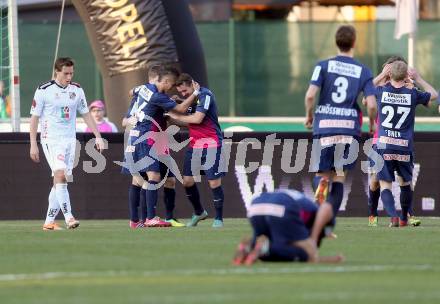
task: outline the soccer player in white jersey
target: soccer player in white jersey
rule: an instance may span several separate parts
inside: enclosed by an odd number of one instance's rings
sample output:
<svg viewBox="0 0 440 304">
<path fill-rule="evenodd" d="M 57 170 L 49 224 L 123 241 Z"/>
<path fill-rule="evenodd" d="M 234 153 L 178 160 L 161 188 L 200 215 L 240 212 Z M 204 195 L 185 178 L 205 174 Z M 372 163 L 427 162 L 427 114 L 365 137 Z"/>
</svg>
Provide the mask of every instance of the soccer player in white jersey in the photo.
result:
<svg viewBox="0 0 440 304">
<path fill-rule="evenodd" d="M 60 210 L 64 213 L 67 228 L 73 229 L 79 226 L 79 222 L 73 217 L 67 184 L 67 176 L 71 176 L 75 157 L 76 137 L 76 111 L 82 114 L 85 122 L 95 135 L 96 139 L 96 147 L 100 152 L 105 147 L 94 121 L 89 112 L 83 89 L 76 83 L 72 82 L 74 71 L 74 61 L 70 58 L 58 58 L 54 65 L 54 79 L 39 86 L 35 93 L 31 108 L 30 133 L 30 157 L 35 163 L 40 163 L 39 150 L 37 143 L 37 129 L 40 122 L 40 138 L 45 156 L 52 171 L 53 183 L 49 196 L 49 202 L 47 214 L 42 230 L 59 230 L 63 229 L 54 221 Z"/>
</svg>

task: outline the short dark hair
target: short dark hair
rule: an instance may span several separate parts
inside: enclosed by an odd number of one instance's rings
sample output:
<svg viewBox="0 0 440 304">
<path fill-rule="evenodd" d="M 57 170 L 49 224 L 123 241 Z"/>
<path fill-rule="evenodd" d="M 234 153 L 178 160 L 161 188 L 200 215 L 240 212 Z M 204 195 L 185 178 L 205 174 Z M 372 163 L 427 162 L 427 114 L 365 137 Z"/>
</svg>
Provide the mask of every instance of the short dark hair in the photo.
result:
<svg viewBox="0 0 440 304">
<path fill-rule="evenodd" d="M 160 68 L 159 75 L 159 81 L 161 81 L 163 77 L 168 76 L 174 77 L 176 79 L 178 78 L 180 74 L 178 70 L 175 68 L 171 66 L 168 66 L 161 69 Z"/>
<path fill-rule="evenodd" d="M 54 70 L 59 72 L 60 71 L 61 71 L 64 66 L 69 67 L 74 66 L 74 62 L 72 58 L 68 57 L 58 57 L 54 64 Z"/>
<path fill-rule="evenodd" d="M 193 79 L 190 75 L 186 73 L 182 73 L 179 77 L 176 82 L 176 86 L 180 86 L 184 84 L 188 86 L 191 86 L 193 81 Z"/>
<path fill-rule="evenodd" d="M 401 56 L 397 55 L 393 55 L 389 57 L 384 63 L 382 67 L 385 67 L 385 65 L 390 64 L 397 61 L 401 61 L 407 64 L 407 61 Z"/>
<path fill-rule="evenodd" d="M 160 72 L 163 67 L 163 66 L 159 64 L 154 64 L 156 65 L 152 65 L 148 70 L 148 77 L 149 79 L 154 78 L 159 76 Z"/>
<path fill-rule="evenodd" d="M 356 38 L 356 31 L 354 27 L 350 25 L 343 25 L 338 28 L 338 29 L 335 35 L 335 40 L 336 44 L 340 51 L 345 52 L 349 51 L 354 45 Z"/>
</svg>

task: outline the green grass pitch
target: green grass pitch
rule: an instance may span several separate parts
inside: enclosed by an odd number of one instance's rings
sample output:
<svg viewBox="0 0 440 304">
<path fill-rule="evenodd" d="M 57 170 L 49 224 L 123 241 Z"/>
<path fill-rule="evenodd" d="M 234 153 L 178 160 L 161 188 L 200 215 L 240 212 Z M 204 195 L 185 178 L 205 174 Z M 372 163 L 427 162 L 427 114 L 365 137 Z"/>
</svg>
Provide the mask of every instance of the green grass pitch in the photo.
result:
<svg viewBox="0 0 440 304">
<path fill-rule="evenodd" d="M 41 231 L 42 221 L 0 221 L 0 304 L 27 303 L 63 304 L 78 303 L 252 303 L 388 303 L 440 303 L 440 219 L 422 218 L 422 227 L 388 228 L 383 220 L 378 228 L 367 227 L 367 218 L 339 218 L 336 231 L 338 239 L 325 241 L 321 249 L 322 255 L 345 254 L 347 261 L 342 265 L 320 265 L 285 263 L 259 263 L 252 267 L 233 267 L 230 263 L 236 244 L 242 236 L 251 233 L 246 219 L 226 219 L 224 229 L 214 230 L 210 227 L 212 219 L 202 222 L 195 228 L 160 228 L 137 230 L 129 230 L 127 221 L 81 221 L 81 227 L 73 231 Z"/>
</svg>

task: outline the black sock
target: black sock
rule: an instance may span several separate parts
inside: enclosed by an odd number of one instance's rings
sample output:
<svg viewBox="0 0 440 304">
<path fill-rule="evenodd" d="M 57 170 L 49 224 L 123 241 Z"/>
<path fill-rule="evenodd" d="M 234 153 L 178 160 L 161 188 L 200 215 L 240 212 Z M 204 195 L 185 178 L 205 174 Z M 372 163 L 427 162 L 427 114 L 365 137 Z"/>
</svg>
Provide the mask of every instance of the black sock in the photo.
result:
<svg viewBox="0 0 440 304">
<path fill-rule="evenodd" d="M 147 218 L 150 219 L 154 218 L 156 215 L 156 209 L 158 197 L 158 193 L 157 189 L 146 189 L 146 196 L 147 214 Z M 155 188 L 158 183 L 159 182 L 152 181 L 147 182 L 151 185 L 148 186 L 152 188 L 154 187 Z"/>
<path fill-rule="evenodd" d="M 401 218 L 404 222 L 408 220 L 408 214 L 411 207 L 412 202 L 412 198 L 413 192 L 410 185 L 406 185 L 408 186 L 401 186 L 400 189 L 401 189 L 400 198 L 401 207 L 402 211 Z"/>
<path fill-rule="evenodd" d="M 344 191 L 344 186 L 342 183 L 338 182 L 333 182 L 331 186 L 331 190 L 328 198 L 328 202 L 332 204 L 333 210 L 333 214 L 335 218 L 336 216 L 342 203 Z"/>
<path fill-rule="evenodd" d="M 223 220 L 223 210 L 224 194 L 222 186 L 220 185 L 219 187 L 211 189 L 213 194 L 213 200 L 216 213 L 215 219 L 219 220 Z"/>
<path fill-rule="evenodd" d="M 175 195 L 176 193 L 174 188 L 170 188 L 164 187 L 164 200 L 166 211 L 166 219 L 168 220 L 173 219 L 173 213 L 175 206 Z"/>
<path fill-rule="evenodd" d="M 147 213 L 146 196 L 146 189 L 142 188 L 140 192 L 140 198 L 139 200 L 140 204 L 141 220 L 144 221 L 147 219 Z"/>
<path fill-rule="evenodd" d="M 397 217 L 397 212 L 395 208 L 395 203 L 394 198 L 391 191 L 388 189 L 383 189 L 385 190 L 381 191 L 381 198 L 384 205 L 385 209 L 387 213 L 390 217 Z"/>
<path fill-rule="evenodd" d="M 200 198 L 198 190 L 196 184 L 192 185 L 194 186 L 189 187 L 185 187 L 186 195 L 188 199 L 189 199 L 194 209 L 195 215 L 201 215 L 203 211 L 203 208 L 200 201 Z"/>
<path fill-rule="evenodd" d="M 378 216 L 378 203 L 380 196 L 380 188 L 375 189 L 377 190 L 372 191 L 370 187 L 369 189 L 368 203 L 369 211 L 369 216 Z"/>
<path fill-rule="evenodd" d="M 129 188 L 129 210 L 130 220 L 134 222 L 138 222 L 139 220 L 138 208 L 139 204 L 141 187 L 131 184 Z"/>
</svg>

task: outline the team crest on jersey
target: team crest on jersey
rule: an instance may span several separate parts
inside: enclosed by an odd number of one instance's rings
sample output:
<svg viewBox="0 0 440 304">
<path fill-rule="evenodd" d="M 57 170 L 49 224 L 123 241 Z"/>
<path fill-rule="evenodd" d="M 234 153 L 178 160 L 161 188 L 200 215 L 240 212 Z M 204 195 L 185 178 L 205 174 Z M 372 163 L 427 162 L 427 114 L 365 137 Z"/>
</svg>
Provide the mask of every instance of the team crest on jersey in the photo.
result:
<svg viewBox="0 0 440 304">
<path fill-rule="evenodd" d="M 70 119 L 70 108 L 67 106 L 63 107 L 61 107 L 61 118 L 66 119 L 66 120 Z"/>
<path fill-rule="evenodd" d="M 70 92 L 69 95 L 70 99 L 75 99 L 76 95 L 74 92 Z"/>
</svg>

